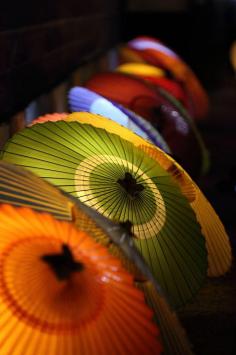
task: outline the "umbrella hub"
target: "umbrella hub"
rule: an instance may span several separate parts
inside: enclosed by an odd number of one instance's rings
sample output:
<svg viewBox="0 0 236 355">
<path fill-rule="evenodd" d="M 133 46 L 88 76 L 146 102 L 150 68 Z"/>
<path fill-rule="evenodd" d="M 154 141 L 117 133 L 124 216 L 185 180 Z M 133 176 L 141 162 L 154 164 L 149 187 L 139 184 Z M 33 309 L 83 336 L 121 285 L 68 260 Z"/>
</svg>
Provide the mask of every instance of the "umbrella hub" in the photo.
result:
<svg viewBox="0 0 236 355">
<path fill-rule="evenodd" d="M 140 192 L 144 190 L 144 186 L 141 184 L 136 182 L 138 181 L 128 172 L 126 172 L 125 175 L 126 176 L 122 179 L 118 179 L 117 181 L 124 189 L 132 199 L 136 198 L 139 194 Z"/>
<path fill-rule="evenodd" d="M 125 231 L 129 237 L 135 237 L 135 236 L 132 230 L 133 224 L 131 221 L 127 220 L 123 222 L 119 222 L 120 225 Z"/>
<path fill-rule="evenodd" d="M 41 259 L 49 265 L 52 270 L 59 281 L 63 281 L 69 279 L 72 273 L 82 271 L 83 269 L 83 264 L 74 260 L 73 255 L 69 247 L 65 244 L 63 244 L 62 247 L 62 252 L 60 253 L 47 254 L 42 256 Z"/>
</svg>

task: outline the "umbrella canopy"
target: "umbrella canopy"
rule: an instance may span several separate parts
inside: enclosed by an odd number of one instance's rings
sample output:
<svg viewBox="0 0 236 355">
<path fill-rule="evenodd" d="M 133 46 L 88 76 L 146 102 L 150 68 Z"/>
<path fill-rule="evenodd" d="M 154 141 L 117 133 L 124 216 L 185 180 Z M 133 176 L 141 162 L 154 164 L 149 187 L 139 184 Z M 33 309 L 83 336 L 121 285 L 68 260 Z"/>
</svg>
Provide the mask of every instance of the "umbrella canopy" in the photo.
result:
<svg viewBox="0 0 236 355">
<path fill-rule="evenodd" d="M 140 75 L 141 76 L 153 77 L 158 78 L 165 77 L 165 71 L 160 68 L 150 65 L 146 63 L 129 62 L 119 65 L 116 69 L 116 70 L 127 74 L 134 74 L 138 76 Z"/>
<path fill-rule="evenodd" d="M 30 127 L 33 124 L 39 123 L 43 123 L 50 120 L 51 121 L 56 121 L 61 120 L 68 116 L 69 113 L 52 113 L 50 114 L 46 114 L 38 117 L 33 120 L 29 125 Z"/>
<path fill-rule="evenodd" d="M 93 354 L 97 353 L 112 354 L 122 354 L 126 353 L 137 354 L 161 354 L 161 347 L 156 326 L 151 322 L 152 313 L 144 303 L 143 296 L 133 285 L 132 278 L 121 266 L 119 261 L 107 253 L 106 249 L 92 240 L 85 232 L 80 231 L 67 222 L 59 222 L 49 215 L 35 212 L 27 208 L 15 208 L 9 205 L 2 205 L 0 209 L 0 227 L 1 231 L 0 248 L 0 298 L 1 320 L 0 346 L 1 354 L 13 354 L 26 353 L 30 355 L 39 354 Z"/>
<path fill-rule="evenodd" d="M 131 48 L 134 48 L 138 50 L 152 49 L 157 51 L 163 54 L 163 55 L 167 55 L 168 57 L 175 58 L 179 58 L 179 56 L 171 49 L 165 45 L 159 40 L 155 38 L 146 36 L 140 36 L 128 42 Z"/>
<path fill-rule="evenodd" d="M 171 153 L 171 151 L 164 139 L 154 127 L 147 121 L 140 116 L 120 105 L 112 102 L 105 98 L 88 89 L 81 87 L 74 87 L 69 91 L 68 96 L 69 107 L 72 112 L 79 112 L 83 111 L 98 114 L 110 118 L 116 122 L 128 128 L 142 137 L 149 140 L 154 144 L 169 153 Z"/>
<path fill-rule="evenodd" d="M 198 137 L 192 123 L 188 120 L 186 115 L 183 116 L 178 109 L 161 90 L 155 90 L 142 79 L 121 73 L 114 73 L 108 72 L 94 75 L 85 85 L 89 88 L 113 101 L 115 101 L 136 112 L 150 122 L 160 133 L 168 144 L 174 156 L 188 172 L 194 178 L 198 178 L 201 174 L 204 164 L 203 160 L 202 147 L 199 143 Z"/>
<path fill-rule="evenodd" d="M 202 192 L 186 171 L 170 156 L 152 145 L 145 142 L 134 134 L 123 127 L 119 129 L 119 125 L 115 125 L 110 121 L 102 117 L 95 117 L 86 113 L 75 113 L 68 116 L 66 120 L 77 120 L 82 123 L 89 123 L 101 128 L 105 128 L 112 133 L 118 133 L 121 137 L 130 141 L 138 147 L 142 149 L 146 152 L 162 166 L 166 170 L 171 174 L 190 203 L 196 215 L 197 219 L 201 226 L 202 232 L 206 240 L 206 245 L 208 252 L 208 276 L 219 276 L 228 271 L 232 263 L 232 255 L 231 248 L 228 236 L 222 223 L 216 212 Z"/>
<path fill-rule="evenodd" d="M 120 136 L 89 124 L 83 124 L 76 122 L 59 121 L 40 124 L 24 129 L 9 140 L 3 151 L 2 158 L 7 161 L 26 167 L 68 192 L 110 219 L 128 224 L 130 228 L 129 232 L 138 248 L 149 265 L 156 278 L 175 306 L 181 306 L 191 298 L 204 281 L 207 269 L 207 258 L 204 240 L 194 214 L 188 202 L 171 176 L 145 152 Z"/>
<path fill-rule="evenodd" d="M 158 150 L 154 147 L 144 145 L 139 147 L 150 155 L 164 168 L 171 173 L 176 182 L 178 183 L 183 193 L 189 201 L 196 215 L 196 217 L 201 226 L 202 232 L 206 240 L 206 245 L 208 252 L 208 276 L 214 277 L 223 275 L 225 273 L 229 270 L 232 264 L 232 253 L 229 238 L 221 221 L 217 214 L 207 199 L 199 188 L 183 168 L 169 156 Z"/>
<path fill-rule="evenodd" d="M 176 54 L 167 47 L 154 38 L 146 37 L 138 37 L 128 42 L 127 45 L 131 52 L 136 52 L 132 55 L 128 54 L 128 57 L 125 57 L 127 51 L 120 50 L 121 57 L 123 57 L 123 61 L 128 60 L 130 56 L 133 62 L 139 55 L 141 58 L 138 62 L 143 60 L 148 63 L 162 68 L 169 71 L 173 76 L 173 77 L 182 82 L 187 91 L 188 91 L 191 98 L 196 119 L 202 119 L 207 115 L 208 111 L 209 102 L 208 101 L 208 96 L 197 77 L 187 64 Z"/>
<path fill-rule="evenodd" d="M 236 71 L 236 41 L 233 41 L 230 46 L 229 57 L 231 65 L 235 73 Z"/>
<path fill-rule="evenodd" d="M 162 337 L 164 348 L 164 354 L 173 355 L 193 355 L 191 348 L 192 347 L 187 338 L 184 330 L 180 324 L 178 319 L 176 313 L 172 311 L 166 302 L 166 298 L 157 291 L 151 282 L 146 279 L 140 272 L 135 265 L 125 258 L 125 256 L 120 248 L 113 244 L 109 247 L 109 251 L 115 256 L 122 260 L 122 263 L 126 270 L 130 272 L 134 275 L 135 281 L 136 286 L 143 291 L 145 298 L 147 304 L 153 309 L 154 313 L 154 319 L 156 323 L 160 326 L 160 332 Z"/>
<path fill-rule="evenodd" d="M 155 87 L 160 87 L 164 89 L 172 95 L 182 103 L 191 114 L 192 112 L 192 106 L 190 98 L 188 97 L 188 93 L 184 90 L 180 83 L 172 79 L 168 78 L 163 75 L 156 75 L 152 74 L 152 70 L 160 68 L 158 68 L 149 64 L 139 63 L 135 63 L 131 62 L 120 65 L 116 68 L 116 71 L 139 77 L 145 80 L 151 84 Z"/>
<path fill-rule="evenodd" d="M 108 235 L 108 228 L 105 228 L 104 220 L 103 222 L 99 216 L 100 223 L 85 212 L 81 203 L 77 199 L 75 206 L 73 201 L 61 193 L 60 190 L 35 175 L 31 172 L 24 169 L 0 160 L 0 203 L 8 203 L 14 206 L 19 206 L 30 207 L 37 211 L 46 211 L 54 216 L 58 219 L 70 220 L 82 231 L 86 232 L 99 243 L 108 247 L 110 252 L 121 260 L 123 265 L 128 271 L 132 273 L 136 281 L 136 285 L 144 291 L 146 301 L 153 310 L 156 323 L 159 325 L 165 354 L 176 354 L 180 355 L 187 354 L 191 354 L 190 346 L 185 333 L 175 313 L 171 310 L 163 296 L 141 272 L 140 264 L 136 260 L 135 265 L 121 250 L 121 245 L 118 247 L 111 243 L 111 236 L 114 237 L 114 229 L 118 226 L 109 227 L 111 234 Z M 124 233 L 121 230 L 120 236 Z M 44 197 L 42 202 L 42 194 Z M 57 211 L 60 210 L 60 215 Z"/>
<path fill-rule="evenodd" d="M 0 203 L 11 204 L 15 206 L 29 207 L 39 212 L 44 212 L 52 214 L 55 218 L 70 221 L 72 220 L 72 209 L 73 203 L 67 198 L 57 189 L 52 185 L 48 183 L 34 174 L 27 170 L 8 163 L 0 159 Z"/>
<path fill-rule="evenodd" d="M 195 122 L 189 114 L 189 113 L 181 103 L 181 102 L 177 100 L 174 96 L 169 93 L 165 89 L 159 88 L 159 92 L 170 101 L 173 106 L 174 106 L 189 125 L 191 127 L 192 135 L 193 133 L 195 139 L 198 143 L 199 148 L 200 148 L 202 160 L 201 170 L 201 174 L 203 175 L 207 173 L 210 167 L 210 159 L 209 152 L 207 148 L 200 132 Z"/>
<path fill-rule="evenodd" d="M 155 319 L 158 319 L 158 323 L 161 329 L 165 329 L 165 332 L 162 332 L 162 338 L 165 345 L 164 350 L 164 354 L 175 355 L 193 355 L 192 346 L 186 337 L 186 334 L 184 330 L 180 325 L 176 315 L 172 312 L 171 312 L 164 299 L 161 295 L 157 293 L 153 286 L 150 282 L 146 281 L 147 282 L 136 282 L 137 287 L 143 291 L 147 304 L 154 310 L 155 314 Z M 175 338 L 172 333 L 174 328 L 175 332 Z"/>
</svg>

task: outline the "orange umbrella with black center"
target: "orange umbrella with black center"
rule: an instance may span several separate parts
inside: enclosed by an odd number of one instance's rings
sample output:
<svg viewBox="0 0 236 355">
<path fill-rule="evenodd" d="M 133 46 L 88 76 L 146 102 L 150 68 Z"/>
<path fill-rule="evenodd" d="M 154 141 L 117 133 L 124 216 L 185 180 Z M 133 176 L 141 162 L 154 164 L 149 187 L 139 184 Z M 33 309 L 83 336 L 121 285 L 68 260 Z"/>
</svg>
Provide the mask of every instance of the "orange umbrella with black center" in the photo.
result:
<svg viewBox="0 0 236 355">
<path fill-rule="evenodd" d="M 122 354 L 126 353 L 135 354 L 160 354 L 162 349 L 158 338 L 158 331 L 156 327 L 151 321 L 152 314 L 145 304 L 142 293 L 135 288 L 131 276 L 121 266 L 119 261 L 107 253 L 106 249 L 97 243 L 86 233 L 77 229 L 71 224 L 67 222 L 58 221 L 48 214 L 39 213 L 27 208 L 15 208 L 9 205 L 1 205 L 0 210 L 0 228 L 1 232 L 0 245 L 0 311 L 1 315 L 0 350 L 2 355 L 10 354 L 14 355 L 26 353 L 30 355 L 43 354 L 58 355 L 91 354 Z"/>
<path fill-rule="evenodd" d="M 0 160 L 0 203 L 8 203 L 14 206 L 19 206 L 30 207 L 37 211 L 46 211 L 60 220 L 66 220 L 71 221 L 82 231 L 88 234 L 100 243 L 108 247 L 110 252 L 121 259 L 123 264 L 127 270 L 131 271 L 138 287 L 141 287 L 144 292 L 146 302 L 150 305 L 154 312 L 155 322 L 159 325 L 164 348 L 165 354 L 191 354 L 190 345 L 176 315 L 169 307 L 159 287 L 148 281 L 149 277 L 140 274 L 144 269 L 140 263 L 140 258 L 136 257 L 134 267 L 127 255 L 133 254 L 133 249 L 131 245 L 125 250 L 129 249 L 129 254 L 121 253 L 120 249 L 125 242 L 125 240 L 119 242 L 120 248 L 115 247 L 111 240 L 117 243 L 121 238 L 123 232 L 119 226 L 106 221 L 93 211 L 83 205 L 76 199 L 72 200 L 62 194 L 59 190 L 35 175 L 31 172 Z M 65 247 L 64 254 L 69 253 Z M 142 281 L 137 282 L 142 276 Z M 114 238 L 116 233 L 118 238 Z"/>
</svg>

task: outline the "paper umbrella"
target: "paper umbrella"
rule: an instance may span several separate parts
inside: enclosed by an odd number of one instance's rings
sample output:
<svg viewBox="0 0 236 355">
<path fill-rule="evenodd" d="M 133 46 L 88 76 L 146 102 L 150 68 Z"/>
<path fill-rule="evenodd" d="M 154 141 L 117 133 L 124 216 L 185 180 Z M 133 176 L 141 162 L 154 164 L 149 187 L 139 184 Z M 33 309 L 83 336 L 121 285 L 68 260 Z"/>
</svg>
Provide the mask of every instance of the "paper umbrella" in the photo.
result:
<svg viewBox="0 0 236 355">
<path fill-rule="evenodd" d="M 75 87 L 69 90 L 68 97 L 69 108 L 73 112 L 80 112 L 80 111 L 93 113 L 102 115 L 102 116 L 110 118 L 116 122 L 128 128 L 142 137 L 149 140 L 156 145 L 168 153 L 171 153 L 169 146 L 159 132 L 146 120 L 132 111 L 119 104 L 114 103 L 90 90 L 82 87 Z"/>
<path fill-rule="evenodd" d="M 129 224 L 131 236 L 156 278 L 176 308 L 184 304 L 198 291 L 204 280 L 207 270 L 207 256 L 204 239 L 194 213 L 187 200 L 170 174 L 147 153 L 119 135 L 107 131 L 89 124 L 76 122 L 58 121 L 35 125 L 20 132 L 12 137 L 7 143 L 2 153 L 2 159 L 26 167 L 42 177 L 76 197 L 105 216 L 115 221 Z"/>
<path fill-rule="evenodd" d="M 167 96 L 163 94 L 163 89 L 155 90 L 142 79 L 121 73 L 115 72 L 99 73 L 90 78 L 85 85 L 90 89 L 111 100 L 117 102 L 134 111 L 149 121 L 165 140 L 170 148 L 174 156 L 193 178 L 198 178 L 201 174 L 205 165 L 205 148 L 203 149 L 204 143 L 198 139 L 200 136 L 196 134 L 197 129 L 187 115 L 183 116 L 176 105 Z"/>
<path fill-rule="evenodd" d="M 108 248 L 111 253 L 120 258 L 120 253 L 122 253 L 122 262 L 124 266 L 128 266 L 128 270 L 132 271 L 131 262 L 127 262 L 127 258 L 115 244 L 111 243 L 111 236 L 114 237 L 114 231 L 115 227 L 102 220 L 100 215 L 97 217 L 95 222 L 94 215 L 88 215 L 92 211 L 88 208 L 84 209 L 85 206 L 76 199 L 76 204 L 70 199 L 62 194 L 61 191 L 54 187 L 44 180 L 38 177 L 31 172 L 24 169 L 0 160 L 0 204 L 10 204 L 13 206 L 30 207 L 39 212 L 46 212 L 60 220 L 71 221 L 79 230 L 88 234 L 95 240 Z M 153 310 L 155 321 L 159 326 L 165 354 L 175 355 L 192 354 L 190 346 L 185 333 L 181 326 L 175 313 L 171 310 L 162 294 L 157 291 L 156 286 L 143 276 L 141 283 L 136 280 L 136 284 L 144 293 L 146 301 Z M 137 258 L 135 264 L 143 270 Z M 134 272 L 132 277 L 136 278 Z M 134 271 L 137 272 L 137 266 Z M 120 236 L 123 234 L 121 230 Z M 132 253 L 131 247 L 130 253 Z"/>
<path fill-rule="evenodd" d="M 155 74 L 155 69 L 159 70 L 160 69 L 149 64 L 143 63 L 129 62 L 119 65 L 116 69 L 116 71 L 127 74 L 136 76 L 141 78 L 145 80 L 151 84 L 155 87 L 160 87 L 164 89 L 172 95 L 182 103 L 190 113 L 192 113 L 192 109 L 190 100 L 187 94 L 184 90 L 180 83 L 174 80 L 163 75 L 159 75 Z"/>
<path fill-rule="evenodd" d="M 33 120 L 32 121 L 28 126 L 32 125 L 33 124 L 39 123 L 43 123 L 49 120 L 52 121 L 56 121 L 61 120 L 68 116 L 69 113 L 68 113 L 62 112 L 64 113 L 56 113 L 46 114 L 38 117 Z"/>
<path fill-rule="evenodd" d="M 172 74 L 175 79 L 181 82 L 191 98 L 196 119 L 203 119 L 207 114 L 209 105 L 208 96 L 205 90 L 195 74 L 187 64 L 175 53 L 162 43 L 156 39 L 151 37 L 140 36 L 128 42 L 126 45 L 129 50 L 135 52 L 134 55 L 130 54 L 126 56 L 127 51 L 120 48 L 120 55 L 123 61 L 128 60 L 129 56 L 131 57 L 134 62 L 134 58 L 140 57 L 139 61 L 144 61 L 152 65 L 155 65 L 162 68 Z"/>
<path fill-rule="evenodd" d="M 137 354 L 161 354 L 161 346 L 158 338 L 158 329 L 151 321 L 152 313 L 145 304 L 143 294 L 134 287 L 131 276 L 121 267 L 120 262 L 108 253 L 104 247 L 94 241 L 88 234 L 77 229 L 70 223 L 56 220 L 50 215 L 36 212 L 27 208 L 16 208 L 9 205 L 1 205 L 0 210 L 0 227 L 1 231 L 0 246 L 0 303 L 1 317 L 0 350 L 2 355 L 10 354 L 15 355 L 22 353 L 31 355 L 42 354 L 56 355 L 61 354 L 122 354 L 126 353 Z"/>
<path fill-rule="evenodd" d="M 141 149 L 142 149 L 162 166 L 166 170 L 171 174 L 179 186 L 182 192 L 189 202 L 196 215 L 197 220 L 201 227 L 202 232 L 206 240 L 206 247 L 208 251 L 208 276 L 215 277 L 222 275 L 230 269 L 232 262 L 232 255 L 230 243 L 227 233 L 220 219 L 214 209 L 195 182 L 191 178 L 188 174 L 170 155 L 165 153 L 159 149 L 136 135 L 123 127 L 105 118 L 85 113 L 75 113 L 68 116 L 66 120 L 77 120 L 82 123 L 89 123 L 97 127 L 106 129 L 111 133 L 118 133 L 123 138 L 128 140 Z"/>
</svg>

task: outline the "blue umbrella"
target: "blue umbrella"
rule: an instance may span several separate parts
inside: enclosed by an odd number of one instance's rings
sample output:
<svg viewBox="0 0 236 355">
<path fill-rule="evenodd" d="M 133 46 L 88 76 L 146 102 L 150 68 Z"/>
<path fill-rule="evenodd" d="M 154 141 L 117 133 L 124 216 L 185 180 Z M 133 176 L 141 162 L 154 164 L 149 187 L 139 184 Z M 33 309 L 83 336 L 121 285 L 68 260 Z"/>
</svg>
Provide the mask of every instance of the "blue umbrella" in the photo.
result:
<svg viewBox="0 0 236 355">
<path fill-rule="evenodd" d="M 69 107 L 72 112 L 82 112 L 84 111 L 92 113 L 101 115 L 107 117 L 128 128 L 145 139 L 150 141 L 157 146 L 162 149 L 167 153 L 172 153 L 168 145 L 158 131 L 147 121 L 137 114 L 121 105 L 111 101 L 103 97 L 88 89 L 81 87 L 74 87 L 69 91 L 68 95 Z"/>
</svg>

